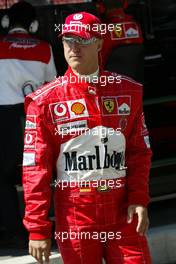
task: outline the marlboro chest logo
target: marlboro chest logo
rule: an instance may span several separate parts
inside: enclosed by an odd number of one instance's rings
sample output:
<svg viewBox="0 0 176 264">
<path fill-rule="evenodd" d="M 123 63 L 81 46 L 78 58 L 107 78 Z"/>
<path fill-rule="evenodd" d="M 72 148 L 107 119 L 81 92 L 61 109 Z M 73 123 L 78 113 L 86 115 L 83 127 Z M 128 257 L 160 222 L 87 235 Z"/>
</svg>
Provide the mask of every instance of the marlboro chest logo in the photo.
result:
<svg viewBox="0 0 176 264">
<path fill-rule="evenodd" d="M 118 107 L 118 115 L 130 115 L 131 109 L 131 96 L 127 96 L 125 95 L 123 96 L 119 96 L 117 97 Z"/>
<path fill-rule="evenodd" d="M 112 113 L 114 109 L 115 105 L 114 100 L 112 99 L 107 99 L 105 100 L 104 101 L 104 106 L 108 113 Z"/>
</svg>

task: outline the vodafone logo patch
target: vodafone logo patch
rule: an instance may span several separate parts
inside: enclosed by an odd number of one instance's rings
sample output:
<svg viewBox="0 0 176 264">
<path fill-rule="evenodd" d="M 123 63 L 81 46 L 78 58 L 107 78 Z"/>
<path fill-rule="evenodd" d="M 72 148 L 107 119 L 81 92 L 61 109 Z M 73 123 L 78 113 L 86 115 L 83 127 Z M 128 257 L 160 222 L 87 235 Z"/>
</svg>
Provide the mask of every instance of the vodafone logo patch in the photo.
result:
<svg viewBox="0 0 176 264">
<path fill-rule="evenodd" d="M 65 116 L 67 112 L 67 109 L 66 105 L 65 105 L 62 103 L 60 104 L 55 105 L 54 109 L 54 113 L 55 115 L 60 117 Z"/>
<path fill-rule="evenodd" d="M 54 123 L 56 123 L 58 121 L 66 120 L 70 118 L 70 116 L 68 108 L 67 102 L 60 102 L 62 103 L 58 103 L 50 104 L 49 106 L 53 122 Z"/>
<path fill-rule="evenodd" d="M 37 132 L 35 131 L 31 131 L 29 132 L 25 132 L 24 141 L 24 148 L 27 149 L 36 149 L 36 144 Z"/>
</svg>

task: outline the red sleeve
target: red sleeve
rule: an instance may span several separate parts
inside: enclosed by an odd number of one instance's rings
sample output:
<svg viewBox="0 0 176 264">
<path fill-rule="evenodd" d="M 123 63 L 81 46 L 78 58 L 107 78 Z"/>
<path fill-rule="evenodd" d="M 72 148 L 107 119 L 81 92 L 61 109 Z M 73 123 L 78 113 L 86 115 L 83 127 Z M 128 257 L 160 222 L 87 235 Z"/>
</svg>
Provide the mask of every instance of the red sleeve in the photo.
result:
<svg viewBox="0 0 176 264">
<path fill-rule="evenodd" d="M 25 103 L 26 111 L 26 123 L 24 143 L 23 166 L 23 182 L 25 202 L 26 206 L 24 219 L 23 221 L 26 228 L 30 234 L 29 238 L 33 240 L 37 240 L 49 238 L 51 237 L 51 222 L 48 217 L 48 212 L 50 207 L 51 193 L 51 189 L 50 184 L 52 175 L 53 163 L 53 155 L 50 136 L 49 132 L 41 117 L 41 113 L 40 109 L 36 104 L 30 97 L 26 97 Z"/>
<path fill-rule="evenodd" d="M 149 137 L 147 128 L 145 122 L 144 115 L 142 109 L 142 95 L 141 97 L 139 107 L 135 120 L 135 123 L 131 134 L 129 139 L 127 143 L 126 161 L 127 167 L 127 177 L 128 199 L 128 204 L 130 205 L 134 204 L 138 204 L 142 205 L 146 207 L 150 201 L 149 192 L 149 173 L 151 165 L 151 160 L 152 152 L 150 148 Z"/>
</svg>

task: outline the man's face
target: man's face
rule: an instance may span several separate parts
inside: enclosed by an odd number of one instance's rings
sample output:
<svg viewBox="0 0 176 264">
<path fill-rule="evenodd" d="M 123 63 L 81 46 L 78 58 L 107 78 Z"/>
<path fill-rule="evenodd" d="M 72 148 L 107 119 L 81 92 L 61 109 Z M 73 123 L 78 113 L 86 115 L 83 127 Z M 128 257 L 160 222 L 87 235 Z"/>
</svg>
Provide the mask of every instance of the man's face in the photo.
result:
<svg viewBox="0 0 176 264">
<path fill-rule="evenodd" d="M 83 39 L 79 37 L 72 35 L 66 35 L 68 36 L 64 36 L 62 40 L 63 40 L 64 52 L 65 58 L 68 64 L 72 69 L 80 74 L 90 74 L 96 71 L 98 67 L 98 53 L 101 49 L 102 45 L 102 40 L 95 38 L 94 38 L 89 41 Z"/>
</svg>

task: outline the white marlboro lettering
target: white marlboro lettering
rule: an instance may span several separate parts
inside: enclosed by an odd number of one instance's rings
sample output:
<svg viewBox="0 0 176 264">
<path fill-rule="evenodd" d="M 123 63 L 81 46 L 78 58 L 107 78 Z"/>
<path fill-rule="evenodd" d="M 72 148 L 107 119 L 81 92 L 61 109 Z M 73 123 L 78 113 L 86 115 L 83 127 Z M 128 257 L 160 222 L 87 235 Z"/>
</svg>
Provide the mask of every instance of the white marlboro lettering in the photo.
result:
<svg viewBox="0 0 176 264">
<path fill-rule="evenodd" d="M 117 131 L 112 128 L 102 126 L 98 126 L 91 129 L 83 131 L 82 133 L 61 144 L 60 150 L 60 154 L 57 161 L 57 165 L 58 177 L 63 180 L 72 181 L 91 180 L 110 179 L 114 179 L 119 177 L 123 177 L 126 175 L 125 158 L 125 148 L 126 144 L 124 135 L 119 130 Z"/>
<path fill-rule="evenodd" d="M 95 146 L 94 154 L 86 156 L 87 155 L 79 155 L 78 157 L 78 153 L 76 151 L 70 152 L 72 153 L 67 152 L 63 153 L 65 156 L 65 171 L 91 170 L 95 170 L 106 169 L 111 167 L 116 169 L 117 170 L 121 169 L 123 165 L 123 156 L 124 156 L 123 152 L 118 152 L 114 150 L 112 154 L 109 154 L 108 151 L 107 145 L 104 145 L 104 157 L 103 166 L 100 165 L 100 148 L 99 146 Z"/>
</svg>

